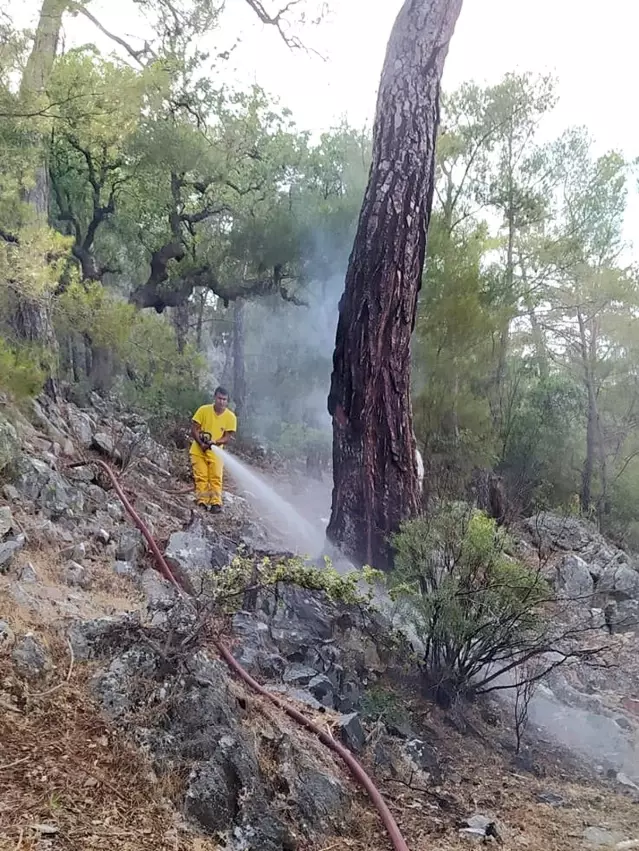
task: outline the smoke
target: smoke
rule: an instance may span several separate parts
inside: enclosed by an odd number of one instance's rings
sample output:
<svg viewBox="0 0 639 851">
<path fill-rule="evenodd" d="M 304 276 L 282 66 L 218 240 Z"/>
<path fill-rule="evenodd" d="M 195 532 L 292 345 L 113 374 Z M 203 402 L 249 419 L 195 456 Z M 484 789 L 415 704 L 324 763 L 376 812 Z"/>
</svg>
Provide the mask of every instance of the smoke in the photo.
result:
<svg viewBox="0 0 639 851">
<path fill-rule="evenodd" d="M 247 415 L 252 434 L 274 445 L 292 443 L 313 431 L 330 435 L 331 424 L 327 409 L 327 403 L 339 302 L 343 288 L 344 273 L 337 273 L 322 281 L 312 281 L 304 295 L 309 306 L 296 306 L 275 297 L 253 302 L 247 305 L 245 353 L 247 392 Z"/>
</svg>

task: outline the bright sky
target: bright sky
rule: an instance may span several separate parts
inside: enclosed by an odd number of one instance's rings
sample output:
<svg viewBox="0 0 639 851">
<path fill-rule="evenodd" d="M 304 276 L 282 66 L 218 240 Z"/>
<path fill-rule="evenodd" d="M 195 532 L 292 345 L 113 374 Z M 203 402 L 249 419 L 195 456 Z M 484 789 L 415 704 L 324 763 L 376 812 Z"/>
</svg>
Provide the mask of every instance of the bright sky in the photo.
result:
<svg viewBox="0 0 639 851">
<path fill-rule="evenodd" d="M 600 151 L 616 147 L 629 157 L 639 156 L 639 120 L 630 94 L 639 74 L 636 40 L 639 29 L 639 3 L 628 0 L 608 0 L 603 6 L 594 0 L 465 0 L 445 69 L 444 84 L 449 89 L 468 79 L 493 83 L 512 70 L 552 73 L 558 78 L 560 103 L 544 128 L 550 136 L 573 124 L 587 125 Z M 326 57 L 326 61 L 300 51 L 289 51 L 270 28 L 263 27 L 243 0 L 227 0 L 223 31 L 243 39 L 225 70 L 241 85 L 256 82 L 291 109 L 300 128 L 321 131 L 337 123 L 343 115 L 355 126 L 372 123 L 376 91 L 388 36 L 402 0 L 329 0 L 330 14 L 322 24 L 299 31 L 303 39 Z M 106 27 L 119 34 L 142 32 L 138 22 L 131 18 L 132 0 L 93 0 L 89 8 Z M 66 46 L 96 39 L 102 49 L 112 49 L 83 17 L 68 20 L 65 30 Z M 633 199 L 628 225 L 628 238 L 639 229 L 639 200 Z M 19 13 L 23 23 L 38 10 L 39 0 L 27 0 Z M 276 8 L 277 0 L 268 0 L 267 7 Z M 316 9 L 318 0 L 304 0 Z"/>
</svg>

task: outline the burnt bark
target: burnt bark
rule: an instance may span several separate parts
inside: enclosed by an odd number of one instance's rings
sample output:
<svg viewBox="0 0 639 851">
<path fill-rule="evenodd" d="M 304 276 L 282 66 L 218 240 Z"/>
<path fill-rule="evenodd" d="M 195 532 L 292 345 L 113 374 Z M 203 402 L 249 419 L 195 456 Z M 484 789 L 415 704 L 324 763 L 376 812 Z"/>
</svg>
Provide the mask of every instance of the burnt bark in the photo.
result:
<svg viewBox="0 0 639 851">
<path fill-rule="evenodd" d="M 419 495 L 410 392 L 411 340 L 424 261 L 434 185 L 435 142 L 439 119 L 440 82 L 443 66 L 462 0 L 405 0 L 391 33 L 380 83 L 373 139 L 373 160 L 340 305 L 328 408 L 333 418 L 333 466 L 334 484 L 331 515 L 327 534 L 356 564 L 369 563 L 386 570 L 393 564 L 389 535 L 397 530 L 402 521 L 418 513 Z"/>
</svg>

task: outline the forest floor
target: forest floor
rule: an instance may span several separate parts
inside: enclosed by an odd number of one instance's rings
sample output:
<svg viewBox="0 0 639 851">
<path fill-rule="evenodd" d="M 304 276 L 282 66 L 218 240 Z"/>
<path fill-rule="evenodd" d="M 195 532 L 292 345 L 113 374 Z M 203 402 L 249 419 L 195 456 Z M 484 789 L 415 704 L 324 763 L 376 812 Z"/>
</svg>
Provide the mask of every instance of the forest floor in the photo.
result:
<svg viewBox="0 0 639 851">
<path fill-rule="evenodd" d="M 65 584 L 63 556 L 40 535 L 38 519 L 26 507 L 13 513 L 29 539 L 7 575 L 0 576 L 0 616 L 15 634 L 35 633 L 48 647 L 54 667 L 46 688 L 38 690 L 20 675 L 0 646 L 0 851 L 74 851 L 95 848 L 119 851 L 209 851 L 226 846 L 197 832 L 182 818 L 178 804 L 185 777 L 157 777 L 144 754 L 103 718 L 88 689 L 93 664 L 75 660 L 61 628 L 75 618 L 87 619 L 144 609 L 145 601 L 134 581 L 114 575 L 110 559 L 91 559 L 92 586 L 88 591 Z M 554 851 L 578 851 L 603 845 L 620 849 L 639 847 L 639 797 L 631 791 L 626 795 L 549 742 L 531 740 L 524 757 L 514 757 L 509 719 L 497 712 L 487 724 L 482 706 L 450 715 L 410 693 L 413 708 L 418 707 L 422 729 L 432 730 L 441 769 L 441 782 L 426 789 L 414 788 L 377 774 L 377 780 L 413 851 L 440 851 L 467 848 L 471 842 L 457 830 L 462 820 L 478 812 L 494 818 L 504 847 Z M 365 796 L 355 792 L 357 831 L 352 835 L 321 838 L 316 844 L 300 846 L 300 851 L 381 851 L 390 847 L 375 813 Z M 126 486 L 140 498 L 160 502 L 166 513 L 164 527 L 154 529 L 160 542 L 185 523 L 193 508 L 190 495 L 169 493 L 167 483 L 133 470 Z M 31 563 L 38 580 L 27 585 L 15 579 Z M 189 486 L 186 480 L 173 485 L 175 491 Z"/>
</svg>

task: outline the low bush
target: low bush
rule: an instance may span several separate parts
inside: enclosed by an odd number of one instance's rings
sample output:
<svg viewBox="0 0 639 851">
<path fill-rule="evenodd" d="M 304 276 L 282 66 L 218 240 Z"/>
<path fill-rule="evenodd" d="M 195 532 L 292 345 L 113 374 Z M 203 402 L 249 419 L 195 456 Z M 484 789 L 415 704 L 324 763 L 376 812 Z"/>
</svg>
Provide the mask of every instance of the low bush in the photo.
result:
<svg viewBox="0 0 639 851">
<path fill-rule="evenodd" d="M 460 694 L 469 697 L 491 688 L 499 678 L 533 655 L 546 652 L 544 602 L 549 599 L 549 588 L 541 574 L 506 556 L 507 536 L 490 517 L 461 503 L 443 505 L 434 515 L 406 522 L 394 537 L 395 569 L 389 579 L 389 589 L 403 616 L 412 626 L 423 645 L 422 668 L 428 687 L 438 702 L 447 705 Z"/>
</svg>

